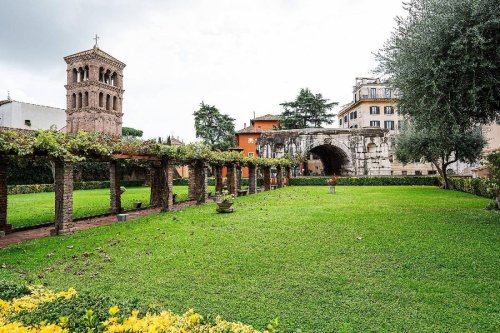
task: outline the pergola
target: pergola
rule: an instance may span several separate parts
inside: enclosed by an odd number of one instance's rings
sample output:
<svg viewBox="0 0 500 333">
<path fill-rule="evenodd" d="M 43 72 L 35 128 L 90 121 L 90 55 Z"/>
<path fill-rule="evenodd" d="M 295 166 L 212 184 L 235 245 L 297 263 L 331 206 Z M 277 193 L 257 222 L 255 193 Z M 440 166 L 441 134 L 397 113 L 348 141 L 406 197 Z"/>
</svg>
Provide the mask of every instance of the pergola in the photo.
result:
<svg viewBox="0 0 500 333">
<path fill-rule="evenodd" d="M 263 179 L 263 187 L 265 191 L 271 190 L 271 167 L 275 166 L 277 170 L 277 188 L 284 187 L 284 177 L 289 179 L 291 174 L 290 169 L 291 161 L 284 159 L 245 158 L 240 152 L 227 152 L 213 151 L 202 145 L 190 145 L 179 148 L 151 142 L 142 142 L 135 144 L 125 144 L 97 133 L 82 133 L 67 135 L 49 130 L 33 132 L 13 131 L 0 131 L 0 229 L 7 233 L 12 232 L 12 227 L 7 222 L 8 194 L 7 179 L 9 159 L 18 159 L 27 158 L 32 159 L 43 158 L 51 160 L 55 167 L 55 215 L 53 235 L 60 235 L 73 232 L 75 228 L 73 217 L 73 171 L 75 163 L 85 160 L 91 160 L 109 163 L 110 173 L 110 213 L 122 213 L 120 182 L 121 177 L 120 160 L 129 160 L 149 162 L 151 169 L 151 206 L 160 207 L 162 211 L 170 211 L 173 207 L 173 186 L 174 170 L 176 165 L 188 165 L 189 171 L 188 183 L 189 187 L 188 195 L 190 200 L 194 200 L 200 205 L 208 200 L 208 171 L 211 166 L 214 172 L 216 193 L 221 193 L 224 187 L 222 173 L 223 166 L 227 168 L 227 190 L 236 197 L 241 187 L 241 167 L 245 166 L 249 167 L 248 194 L 257 193 L 257 170 L 261 168 Z"/>
</svg>

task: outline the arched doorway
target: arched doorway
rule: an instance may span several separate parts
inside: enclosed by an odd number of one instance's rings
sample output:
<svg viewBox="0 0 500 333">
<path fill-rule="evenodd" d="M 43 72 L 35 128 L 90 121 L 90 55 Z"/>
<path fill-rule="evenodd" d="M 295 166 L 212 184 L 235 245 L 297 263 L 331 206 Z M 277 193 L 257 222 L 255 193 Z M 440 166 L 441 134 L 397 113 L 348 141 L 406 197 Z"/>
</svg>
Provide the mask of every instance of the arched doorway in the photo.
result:
<svg viewBox="0 0 500 333">
<path fill-rule="evenodd" d="M 309 150 L 309 154 L 310 153 L 317 156 L 321 161 L 323 169 L 323 173 L 326 175 L 331 175 L 335 174 L 340 175 L 345 171 L 346 167 L 349 162 L 349 158 L 343 150 L 338 147 L 328 144 L 324 144 L 315 147 Z"/>
</svg>

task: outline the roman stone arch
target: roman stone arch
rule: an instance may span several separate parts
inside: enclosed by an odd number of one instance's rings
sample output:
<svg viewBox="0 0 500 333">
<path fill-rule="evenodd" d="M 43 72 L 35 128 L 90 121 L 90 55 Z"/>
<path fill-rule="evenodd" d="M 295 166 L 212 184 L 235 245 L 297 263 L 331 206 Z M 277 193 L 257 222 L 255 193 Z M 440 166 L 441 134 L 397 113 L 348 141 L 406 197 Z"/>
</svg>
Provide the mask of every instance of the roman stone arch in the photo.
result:
<svg viewBox="0 0 500 333">
<path fill-rule="evenodd" d="M 287 157 L 300 156 L 305 159 L 312 154 L 318 156 L 322 163 L 326 176 L 334 173 L 338 175 L 391 175 L 391 165 L 388 158 L 392 153 L 387 143 L 388 130 L 374 128 L 352 129 L 318 128 L 307 128 L 305 129 L 268 131 L 262 133 L 258 141 L 258 149 L 260 157 Z"/>
</svg>

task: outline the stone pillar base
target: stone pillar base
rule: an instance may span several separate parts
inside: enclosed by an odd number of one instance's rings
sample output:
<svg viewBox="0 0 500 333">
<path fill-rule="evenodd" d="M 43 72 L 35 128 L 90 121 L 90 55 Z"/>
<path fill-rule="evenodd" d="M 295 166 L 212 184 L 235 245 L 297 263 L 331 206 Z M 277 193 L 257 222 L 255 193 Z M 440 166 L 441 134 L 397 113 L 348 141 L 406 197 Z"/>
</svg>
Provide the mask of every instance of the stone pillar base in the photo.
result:
<svg viewBox="0 0 500 333">
<path fill-rule="evenodd" d="M 66 235 L 74 233 L 77 229 L 76 227 L 67 227 L 69 228 L 61 229 L 58 231 L 54 228 L 50 230 L 50 234 L 51 236 L 62 235 Z"/>
<path fill-rule="evenodd" d="M 3 224 L 5 225 L 0 225 L 0 231 L 2 231 L 6 234 L 8 234 L 12 232 L 12 225 L 10 224 Z"/>
</svg>

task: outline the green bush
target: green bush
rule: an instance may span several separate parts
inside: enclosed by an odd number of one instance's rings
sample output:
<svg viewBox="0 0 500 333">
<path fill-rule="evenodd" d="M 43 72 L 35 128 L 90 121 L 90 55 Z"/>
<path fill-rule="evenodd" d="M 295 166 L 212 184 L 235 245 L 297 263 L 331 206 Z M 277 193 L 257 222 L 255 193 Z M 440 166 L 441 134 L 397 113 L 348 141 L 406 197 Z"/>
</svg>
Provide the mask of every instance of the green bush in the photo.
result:
<svg viewBox="0 0 500 333">
<path fill-rule="evenodd" d="M 27 286 L 21 285 L 8 281 L 0 280 L 0 299 L 8 301 L 8 300 L 12 300 L 14 298 L 19 298 L 30 293 L 30 291 L 28 287 Z"/>
<path fill-rule="evenodd" d="M 361 176 L 359 177 L 353 176 L 338 177 L 338 186 L 384 186 L 407 185 L 419 185 L 436 186 L 440 184 L 438 177 L 432 176 Z M 290 186 L 327 186 L 327 182 L 331 177 L 298 177 L 296 178 L 290 178 Z"/>
<path fill-rule="evenodd" d="M 489 189 L 492 187 L 490 179 L 486 178 L 470 178 L 450 177 L 449 180 L 450 188 L 454 190 L 460 191 L 476 195 L 489 198 L 495 198 L 495 194 Z"/>
<path fill-rule="evenodd" d="M 47 192 L 54 192 L 54 184 L 32 184 L 30 185 L 12 185 L 8 186 L 8 194 L 25 194 Z M 110 188 L 110 181 L 88 181 L 86 182 L 74 182 L 74 190 L 82 190 L 99 189 Z M 144 185 L 144 180 L 134 180 L 132 181 L 122 181 L 120 185 L 127 187 L 136 187 Z"/>
<path fill-rule="evenodd" d="M 173 180 L 173 185 L 176 186 L 188 186 L 189 183 L 187 178 L 179 178 Z M 208 177 L 208 186 L 215 186 L 215 181 L 214 177 L 210 177 L 209 179 Z M 241 185 L 244 186 L 248 186 L 248 178 L 242 178 L 241 181 Z M 257 186 L 262 186 L 263 182 L 263 180 L 261 179 L 257 179 Z"/>
</svg>

